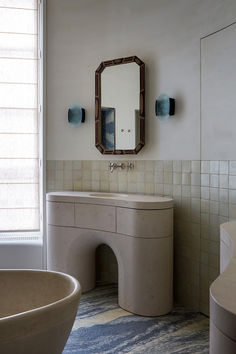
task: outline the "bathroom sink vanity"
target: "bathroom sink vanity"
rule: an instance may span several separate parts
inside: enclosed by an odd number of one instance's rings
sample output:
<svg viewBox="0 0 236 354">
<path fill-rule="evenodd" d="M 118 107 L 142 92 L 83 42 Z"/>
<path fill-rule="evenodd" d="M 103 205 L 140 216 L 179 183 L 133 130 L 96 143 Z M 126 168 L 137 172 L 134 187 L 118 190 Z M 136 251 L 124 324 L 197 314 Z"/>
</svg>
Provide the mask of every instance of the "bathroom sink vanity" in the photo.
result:
<svg viewBox="0 0 236 354">
<path fill-rule="evenodd" d="M 167 313 L 172 310 L 173 292 L 173 203 L 172 199 L 155 196 L 109 193 L 81 192 L 54 192 L 47 194 L 47 220 L 48 224 L 47 245 L 47 251 L 48 269 L 67 273 L 78 279 L 82 287 L 83 292 L 89 291 L 95 287 L 95 252 L 97 247 L 102 244 L 107 244 L 113 251 L 118 261 L 118 300 L 120 307 L 133 313 L 148 316 L 155 316 Z"/>
</svg>

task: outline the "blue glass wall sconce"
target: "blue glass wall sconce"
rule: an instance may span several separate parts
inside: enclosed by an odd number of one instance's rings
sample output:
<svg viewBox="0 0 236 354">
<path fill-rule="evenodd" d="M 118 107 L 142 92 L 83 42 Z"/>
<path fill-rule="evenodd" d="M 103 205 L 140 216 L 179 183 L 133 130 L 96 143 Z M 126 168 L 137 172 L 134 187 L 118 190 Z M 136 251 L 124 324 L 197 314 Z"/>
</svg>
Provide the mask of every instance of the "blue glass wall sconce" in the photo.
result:
<svg viewBox="0 0 236 354">
<path fill-rule="evenodd" d="M 166 94 L 161 94 L 157 99 L 155 105 L 155 113 L 157 117 L 161 120 L 164 120 L 175 114 L 175 99 L 171 98 Z"/>
<path fill-rule="evenodd" d="M 73 125 L 75 126 L 79 126 L 80 124 L 85 122 L 85 109 L 83 108 L 78 104 L 75 104 L 71 106 L 68 111 L 68 122 Z"/>
</svg>

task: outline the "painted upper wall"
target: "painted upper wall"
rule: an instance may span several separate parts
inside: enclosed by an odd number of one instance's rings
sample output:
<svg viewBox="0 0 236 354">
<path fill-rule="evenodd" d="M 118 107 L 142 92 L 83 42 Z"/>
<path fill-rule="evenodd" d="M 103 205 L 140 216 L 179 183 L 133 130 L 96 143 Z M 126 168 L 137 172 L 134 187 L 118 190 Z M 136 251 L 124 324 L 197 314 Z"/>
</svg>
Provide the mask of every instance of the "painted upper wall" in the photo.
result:
<svg viewBox="0 0 236 354">
<path fill-rule="evenodd" d="M 141 159 L 200 159 L 200 38 L 220 29 L 236 20 L 236 0 L 90 0 L 47 0 L 47 158 L 64 160 L 91 159 L 111 159 L 100 154 L 94 145 L 94 73 L 100 61 L 137 54 L 146 64 L 146 145 L 136 158 Z M 156 97 L 163 91 L 176 99 L 176 115 L 168 121 L 162 122 L 156 119 L 154 109 Z M 86 123 L 76 129 L 67 123 L 67 111 L 70 105 L 79 102 L 86 110 Z M 122 157 L 127 159 L 129 155 Z"/>
<path fill-rule="evenodd" d="M 236 121 L 235 117 L 236 109 L 236 102 L 235 98 L 236 92 L 236 71 L 235 67 L 236 59 L 236 23 L 201 40 L 201 118 L 202 122 L 201 127 L 201 137 L 202 159 L 221 160 L 229 159 L 234 160 L 236 157 L 235 153 L 236 149 Z"/>
</svg>

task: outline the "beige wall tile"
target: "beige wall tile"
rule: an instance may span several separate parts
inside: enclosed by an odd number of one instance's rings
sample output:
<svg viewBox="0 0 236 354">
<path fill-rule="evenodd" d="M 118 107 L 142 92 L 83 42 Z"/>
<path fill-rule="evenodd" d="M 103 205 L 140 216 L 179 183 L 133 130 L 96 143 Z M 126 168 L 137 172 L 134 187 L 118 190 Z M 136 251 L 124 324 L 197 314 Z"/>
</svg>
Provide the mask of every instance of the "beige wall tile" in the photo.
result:
<svg viewBox="0 0 236 354">
<path fill-rule="evenodd" d="M 187 160 L 183 160 L 182 163 L 182 172 L 189 173 L 191 172 L 191 161 Z"/>
<path fill-rule="evenodd" d="M 177 161 L 173 161 L 173 171 L 176 172 L 181 172 L 182 168 L 182 164 L 180 160 L 175 160 Z"/>
<path fill-rule="evenodd" d="M 173 183 L 176 184 L 180 184 L 181 186 L 182 182 L 182 174 L 178 172 L 174 172 L 173 175 Z"/>
<path fill-rule="evenodd" d="M 210 217 L 209 212 L 204 213 L 204 212 L 201 211 L 201 225 L 209 225 L 210 223 Z"/>
<path fill-rule="evenodd" d="M 118 191 L 122 193 L 127 192 L 127 189 L 128 185 L 126 181 L 124 182 L 119 182 L 118 185 Z M 138 187 L 138 184 L 137 185 Z"/>
<path fill-rule="evenodd" d="M 211 214 L 215 214 L 218 215 L 219 211 L 219 202 L 215 201 L 210 201 L 210 212 Z"/>
<path fill-rule="evenodd" d="M 173 185 L 173 196 L 174 198 L 179 197 L 181 197 L 181 191 L 182 193 L 181 185 Z"/>
<path fill-rule="evenodd" d="M 219 176 L 215 174 L 210 174 L 210 187 L 218 187 L 219 185 Z"/>
<path fill-rule="evenodd" d="M 157 183 L 164 183 L 164 175 L 163 171 L 155 171 L 154 178 L 154 182 Z"/>
<path fill-rule="evenodd" d="M 82 180 L 82 187 L 83 191 L 89 191 L 91 188 L 91 181 L 86 180 Z"/>
<path fill-rule="evenodd" d="M 228 202 L 229 200 L 229 190 L 227 189 L 219 189 L 219 200 L 222 202 Z M 236 196 L 236 190 L 235 192 L 235 198 Z M 236 203 L 236 198 L 235 201 Z"/>
<path fill-rule="evenodd" d="M 189 173 L 182 173 L 182 184 L 185 185 L 190 185 L 191 183 L 191 174 Z"/>
<path fill-rule="evenodd" d="M 92 191 L 96 191 L 100 190 L 100 181 L 96 181 L 92 180 L 91 185 Z"/>
<path fill-rule="evenodd" d="M 229 202 L 233 204 L 236 204 L 236 190 L 231 190 L 230 188 L 229 193 Z"/>
<path fill-rule="evenodd" d="M 55 169 L 58 170 L 62 170 L 64 167 L 64 161 L 60 160 L 57 160 L 52 162 L 55 164 Z"/>
<path fill-rule="evenodd" d="M 147 172 L 149 171 L 145 172 L 145 177 L 144 175 L 145 181 L 145 183 L 153 183 L 154 181 L 154 173 L 152 172 Z"/>
<path fill-rule="evenodd" d="M 209 173 L 210 171 L 210 161 L 201 161 L 201 173 Z"/>
<path fill-rule="evenodd" d="M 165 160 L 167 161 L 164 161 L 164 171 L 169 171 L 170 173 L 173 169 L 173 161 L 169 160 Z"/>
<path fill-rule="evenodd" d="M 207 225 L 201 224 L 200 227 L 201 228 L 200 235 L 202 239 L 210 239 L 210 229 L 209 225 Z"/>
<path fill-rule="evenodd" d="M 72 191 L 73 189 L 73 187 L 72 180 L 70 181 L 64 181 L 63 184 L 63 190 L 68 191 Z"/>
<path fill-rule="evenodd" d="M 73 161 L 63 161 L 63 170 L 72 170 L 73 165 L 72 162 Z"/>
<path fill-rule="evenodd" d="M 100 169 L 100 165 L 99 161 L 92 161 L 91 164 L 91 169 L 94 170 L 99 170 Z"/>
<path fill-rule="evenodd" d="M 224 174 L 221 174 L 220 176 L 219 183 L 219 187 L 222 188 L 228 188 L 229 186 L 229 176 Z"/>
<path fill-rule="evenodd" d="M 137 177 L 137 181 L 138 183 L 141 182 L 143 183 L 145 180 L 145 172 L 143 171 L 140 171 L 136 172 Z"/>
<path fill-rule="evenodd" d="M 63 171 L 63 179 L 67 181 L 72 181 L 72 169 L 70 170 L 71 169 L 66 170 L 68 169 L 64 170 Z"/>
<path fill-rule="evenodd" d="M 162 196 L 164 193 L 164 184 L 162 184 L 156 183 L 155 186 L 155 194 L 160 195 Z"/>
<path fill-rule="evenodd" d="M 138 161 L 137 162 L 137 171 L 145 171 L 145 161 L 140 160 Z"/>
<path fill-rule="evenodd" d="M 100 171 L 98 170 L 92 170 L 91 175 L 92 182 L 93 181 L 100 181 Z"/>
<path fill-rule="evenodd" d="M 136 183 L 137 181 L 137 172 L 135 171 L 129 171 L 127 174 L 124 170 L 123 172 L 125 172 L 124 175 L 124 179 L 125 177 L 128 181 L 129 182 Z M 153 172 L 146 172 L 145 175 L 145 180 L 148 179 L 150 179 L 151 182 L 153 179 Z M 122 173 L 122 171 L 119 171 L 120 176 Z"/>
<path fill-rule="evenodd" d="M 236 176 L 231 176 L 230 174 L 229 179 L 229 188 L 232 189 L 236 189 Z"/>
<path fill-rule="evenodd" d="M 210 188 L 210 200 L 217 201 L 219 200 L 219 189 L 217 188 Z"/>
<path fill-rule="evenodd" d="M 201 191 L 200 186 L 191 186 L 191 197 L 199 198 L 200 200 L 201 196 Z"/>
<path fill-rule="evenodd" d="M 182 185 L 182 196 L 185 197 L 189 197 L 190 199 L 191 195 L 191 186 L 189 185 Z"/>
<path fill-rule="evenodd" d="M 145 194 L 151 195 L 154 194 L 154 184 L 152 183 L 145 183 Z"/>
<path fill-rule="evenodd" d="M 63 190 L 64 187 L 63 182 L 64 181 L 55 181 L 54 186 L 54 190 L 58 190 L 56 191 L 60 190 L 59 191 Z"/>
<path fill-rule="evenodd" d="M 194 173 L 200 173 L 201 171 L 201 165 L 200 161 L 196 160 L 192 161 L 191 162 L 191 171 Z"/>
<path fill-rule="evenodd" d="M 229 165 L 228 161 L 220 161 L 219 173 L 222 174 L 228 174 L 229 172 L 229 170 L 228 165 Z"/>
<path fill-rule="evenodd" d="M 109 187 L 110 192 L 118 192 L 118 183 L 116 182 L 110 182 Z"/>
<path fill-rule="evenodd" d="M 73 190 L 76 191 L 81 191 L 82 189 L 82 181 L 75 181 L 77 182 L 73 182 Z"/>
<path fill-rule="evenodd" d="M 200 173 L 191 173 L 191 185 L 198 186 L 200 186 L 201 182 L 201 177 Z"/>
<path fill-rule="evenodd" d="M 173 193 L 173 185 L 171 184 L 164 184 L 164 195 L 167 196 L 172 197 Z"/>
<path fill-rule="evenodd" d="M 201 174 L 201 186 L 209 186 L 210 184 L 210 178 L 209 176 L 211 175 L 207 174 L 203 173 L 205 174 Z"/>
<path fill-rule="evenodd" d="M 173 183 L 173 179 L 172 172 L 166 171 L 164 171 L 164 184 L 171 184 Z"/>
<path fill-rule="evenodd" d="M 163 171 L 164 169 L 164 161 L 155 161 L 154 167 L 155 171 Z"/>
<path fill-rule="evenodd" d="M 101 171 L 100 169 L 100 177 L 101 181 L 108 181 L 109 179 L 109 172 L 107 171 Z"/>
<path fill-rule="evenodd" d="M 210 208 L 210 204 L 209 200 L 203 200 L 202 198 L 201 203 L 201 212 L 204 213 L 209 213 Z"/>
<path fill-rule="evenodd" d="M 154 170 L 154 161 L 145 161 L 145 171 L 148 171 L 153 172 Z"/>
<path fill-rule="evenodd" d="M 73 160 L 72 165 L 73 170 L 80 170 L 82 167 L 82 162 L 80 161 L 74 161 Z"/>
<path fill-rule="evenodd" d="M 104 180 L 105 181 L 101 181 L 100 184 L 101 191 L 106 192 L 110 191 L 109 190 L 109 182 Z"/>
<path fill-rule="evenodd" d="M 85 169 L 83 170 L 82 171 L 82 179 L 86 181 L 86 180 L 89 181 L 91 180 L 91 170 Z"/>
<path fill-rule="evenodd" d="M 219 213 L 220 216 L 228 217 L 229 215 L 229 207 L 228 203 L 224 203 L 220 202 Z"/>
<path fill-rule="evenodd" d="M 202 187 L 201 185 L 201 198 L 205 199 L 209 199 L 210 197 L 210 191 L 209 187 Z"/>
<path fill-rule="evenodd" d="M 91 169 L 91 165 L 92 161 L 84 161 L 83 159 L 82 164 L 82 169 L 85 170 Z"/>
<path fill-rule="evenodd" d="M 146 193 L 145 192 L 145 183 L 141 182 L 138 182 L 137 185 L 137 193 L 142 194 Z"/>
<path fill-rule="evenodd" d="M 235 220 L 236 216 L 236 204 L 231 204 L 230 202 L 229 207 L 229 216 L 230 218 L 234 218 Z"/>
<path fill-rule="evenodd" d="M 219 173 L 219 161 L 210 161 L 210 173 L 217 174 Z"/>
<path fill-rule="evenodd" d="M 234 175 L 236 175 L 236 161 L 229 161 L 229 174 Z"/>
</svg>

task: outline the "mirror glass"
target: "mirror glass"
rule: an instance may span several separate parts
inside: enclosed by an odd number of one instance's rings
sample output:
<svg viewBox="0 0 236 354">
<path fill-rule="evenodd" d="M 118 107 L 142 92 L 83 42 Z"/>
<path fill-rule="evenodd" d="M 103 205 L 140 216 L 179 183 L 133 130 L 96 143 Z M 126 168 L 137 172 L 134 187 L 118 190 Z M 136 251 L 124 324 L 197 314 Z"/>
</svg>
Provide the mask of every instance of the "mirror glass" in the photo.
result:
<svg viewBox="0 0 236 354">
<path fill-rule="evenodd" d="M 104 154 L 137 154 L 145 144 L 145 63 L 136 56 L 130 57 L 115 59 L 102 62 L 97 69 L 95 73 L 95 144 L 98 150 Z"/>
<path fill-rule="evenodd" d="M 111 66 L 105 69 L 101 76 L 101 107 L 103 131 L 103 144 L 107 150 L 122 149 L 135 149 L 135 148 L 139 141 L 139 93 L 140 89 L 139 76 L 139 66 L 135 63 L 128 63 L 121 65 Z M 110 129 L 105 127 L 105 125 L 109 125 Z"/>
</svg>

